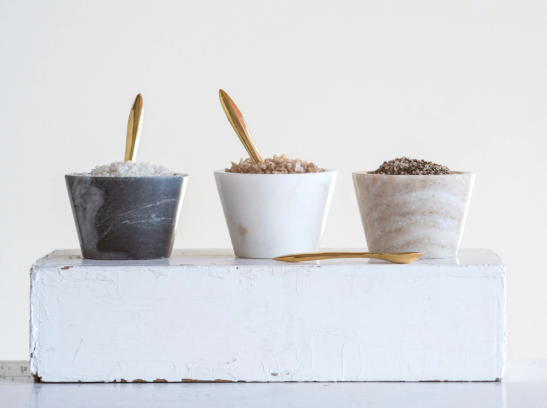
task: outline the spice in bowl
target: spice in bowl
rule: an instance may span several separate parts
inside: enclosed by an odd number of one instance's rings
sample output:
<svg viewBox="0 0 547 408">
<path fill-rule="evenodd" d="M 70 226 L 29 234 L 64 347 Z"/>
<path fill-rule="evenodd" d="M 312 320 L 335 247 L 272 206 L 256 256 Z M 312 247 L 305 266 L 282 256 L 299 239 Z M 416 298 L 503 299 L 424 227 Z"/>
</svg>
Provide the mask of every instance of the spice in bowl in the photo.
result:
<svg viewBox="0 0 547 408">
<path fill-rule="evenodd" d="M 376 170 L 370 173 L 372 174 L 395 175 L 448 175 L 453 173 L 448 167 L 423 160 L 410 159 L 406 157 L 402 157 L 390 161 L 386 161 Z"/>
<path fill-rule="evenodd" d="M 315 164 L 306 160 L 298 158 L 294 159 L 287 158 L 285 154 L 275 154 L 273 158 L 267 158 L 264 163 L 255 164 L 250 158 L 243 160 L 241 158 L 239 163 L 232 162 L 231 168 L 226 168 L 225 171 L 231 173 L 265 174 L 288 174 L 317 173 L 326 171 Z"/>
<path fill-rule="evenodd" d="M 174 172 L 168 169 L 167 165 L 155 165 L 149 162 L 138 162 L 128 161 L 126 162 L 114 162 L 110 164 L 95 167 L 90 173 L 80 173 L 74 174 L 80 176 L 103 177 L 159 177 L 174 176 Z"/>
</svg>

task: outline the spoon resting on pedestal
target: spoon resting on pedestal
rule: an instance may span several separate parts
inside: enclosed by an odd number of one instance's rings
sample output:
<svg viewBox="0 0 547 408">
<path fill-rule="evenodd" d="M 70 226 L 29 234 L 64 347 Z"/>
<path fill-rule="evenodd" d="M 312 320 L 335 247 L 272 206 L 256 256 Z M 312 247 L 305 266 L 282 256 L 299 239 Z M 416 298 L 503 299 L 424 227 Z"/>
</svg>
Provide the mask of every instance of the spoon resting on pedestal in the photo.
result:
<svg viewBox="0 0 547 408">
<path fill-rule="evenodd" d="M 366 258 L 377 259 L 400 264 L 407 264 L 417 260 L 424 254 L 420 252 L 396 253 L 379 253 L 357 252 L 317 252 L 313 253 L 305 253 L 285 255 L 274 258 L 272 260 L 287 262 L 298 262 L 319 260 L 332 259 L 355 258 Z"/>
</svg>

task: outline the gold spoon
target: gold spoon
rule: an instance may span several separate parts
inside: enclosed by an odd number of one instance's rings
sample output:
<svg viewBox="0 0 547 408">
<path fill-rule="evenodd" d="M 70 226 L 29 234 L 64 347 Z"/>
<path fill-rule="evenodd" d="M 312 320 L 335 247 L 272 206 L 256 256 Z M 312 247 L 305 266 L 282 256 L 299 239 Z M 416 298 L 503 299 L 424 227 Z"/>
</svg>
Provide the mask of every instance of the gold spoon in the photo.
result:
<svg viewBox="0 0 547 408">
<path fill-rule="evenodd" d="M 394 263 L 403 264 L 414 262 L 424 255 L 420 252 L 394 253 L 379 253 L 357 252 L 316 252 L 314 253 L 305 253 L 286 255 L 274 258 L 272 260 L 288 262 L 298 262 L 329 259 L 354 258 L 369 258 L 382 260 Z"/>
<path fill-rule="evenodd" d="M 127 135 L 126 140 L 125 161 L 135 161 L 142 126 L 143 116 L 143 99 L 140 93 L 136 97 L 131 109 L 128 122 Z"/>
<path fill-rule="evenodd" d="M 252 137 L 244 119 L 239 109 L 227 93 L 220 89 L 219 92 L 220 101 L 226 115 L 233 128 L 247 151 L 254 164 L 264 163 L 255 145 Z"/>
</svg>

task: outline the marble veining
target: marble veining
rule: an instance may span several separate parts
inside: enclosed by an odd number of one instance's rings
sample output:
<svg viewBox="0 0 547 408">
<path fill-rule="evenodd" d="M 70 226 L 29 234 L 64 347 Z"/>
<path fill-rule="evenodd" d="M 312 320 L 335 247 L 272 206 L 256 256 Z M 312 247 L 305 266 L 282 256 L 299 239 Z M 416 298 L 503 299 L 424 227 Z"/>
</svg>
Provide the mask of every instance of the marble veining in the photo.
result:
<svg viewBox="0 0 547 408">
<path fill-rule="evenodd" d="M 359 172 L 353 174 L 354 184 L 369 251 L 374 252 L 424 252 L 424 258 L 450 258 L 455 256 L 461 239 L 474 180 L 474 173 L 457 173 L 450 175 L 384 175 Z"/>
<path fill-rule="evenodd" d="M 154 259 L 170 257 L 188 175 L 176 175 L 172 177 L 139 177 L 115 178 L 66 175 L 66 182 L 83 256 L 88 259 L 108 259 L 113 260 L 136 259 Z"/>
</svg>

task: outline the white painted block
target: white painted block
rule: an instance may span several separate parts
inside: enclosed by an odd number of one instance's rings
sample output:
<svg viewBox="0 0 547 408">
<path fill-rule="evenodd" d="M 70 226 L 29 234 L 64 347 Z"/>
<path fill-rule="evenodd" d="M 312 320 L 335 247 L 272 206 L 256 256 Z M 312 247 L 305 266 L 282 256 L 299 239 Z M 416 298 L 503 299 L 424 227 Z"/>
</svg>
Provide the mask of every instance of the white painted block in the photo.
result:
<svg viewBox="0 0 547 408">
<path fill-rule="evenodd" d="M 31 273 L 31 373 L 45 382 L 144 381 L 356 381 L 492 381 L 502 378 L 505 364 L 505 267 L 499 257 L 490 250 L 460 250 L 457 259 L 426 260 L 407 265 L 396 265 L 373 260 L 341 260 L 289 264 L 266 260 L 239 259 L 220 251 L 174 251 L 171 259 L 148 261 L 84 261 L 75 250 L 56 251 L 36 262 Z"/>
</svg>

